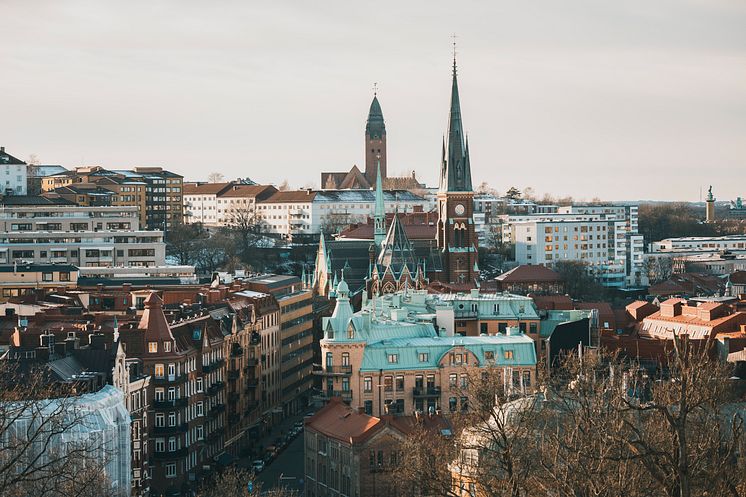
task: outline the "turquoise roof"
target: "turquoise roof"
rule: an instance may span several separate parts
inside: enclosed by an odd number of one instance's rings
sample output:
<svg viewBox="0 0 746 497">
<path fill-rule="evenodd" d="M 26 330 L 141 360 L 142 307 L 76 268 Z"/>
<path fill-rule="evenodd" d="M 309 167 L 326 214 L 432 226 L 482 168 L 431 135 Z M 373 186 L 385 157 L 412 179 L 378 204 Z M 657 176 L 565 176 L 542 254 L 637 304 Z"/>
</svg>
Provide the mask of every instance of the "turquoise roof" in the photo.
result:
<svg viewBox="0 0 746 497">
<path fill-rule="evenodd" d="M 437 368 L 442 358 L 455 347 L 462 347 L 475 355 L 481 365 L 488 365 L 484 352 L 493 352 L 494 362 L 488 363 L 499 367 L 524 366 L 532 367 L 536 365 L 536 354 L 533 340 L 524 335 L 499 335 L 495 336 L 463 337 L 442 337 L 434 336 L 418 338 L 400 338 L 385 340 L 366 344 L 360 371 L 399 370 L 431 370 Z M 389 363 L 388 356 L 395 353 L 398 357 L 397 363 Z M 504 351 L 512 351 L 512 359 L 505 359 Z M 427 353 L 427 361 L 420 362 L 420 353 Z"/>
<path fill-rule="evenodd" d="M 591 314 L 591 310 L 566 310 L 560 311 L 556 310 L 548 311 L 547 318 L 541 321 L 540 332 L 540 336 L 543 338 L 550 338 L 557 326 L 565 323 L 577 321 L 586 318 L 590 318 Z"/>
</svg>

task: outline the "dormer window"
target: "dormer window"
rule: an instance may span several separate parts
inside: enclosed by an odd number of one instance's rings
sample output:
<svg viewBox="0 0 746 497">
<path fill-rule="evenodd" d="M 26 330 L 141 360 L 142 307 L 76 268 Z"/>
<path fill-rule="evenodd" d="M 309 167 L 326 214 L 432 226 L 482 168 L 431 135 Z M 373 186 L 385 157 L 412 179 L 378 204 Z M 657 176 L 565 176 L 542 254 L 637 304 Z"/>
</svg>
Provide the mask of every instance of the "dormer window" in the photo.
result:
<svg viewBox="0 0 746 497">
<path fill-rule="evenodd" d="M 348 327 L 347 332 L 347 338 L 350 339 L 354 339 L 355 333 L 354 327 L 351 323 Z"/>
<path fill-rule="evenodd" d="M 171 342 L 169 341 L 165 341 L 164 343 L 163 341 L 164 352 L 171 352 Z"/>
<path fill-rule="evenodd" d="M 156 342 L 148 342 L 148 352 L 151 353 L 157 353 L 158 351 L 158 343 Z"/>
</svg>

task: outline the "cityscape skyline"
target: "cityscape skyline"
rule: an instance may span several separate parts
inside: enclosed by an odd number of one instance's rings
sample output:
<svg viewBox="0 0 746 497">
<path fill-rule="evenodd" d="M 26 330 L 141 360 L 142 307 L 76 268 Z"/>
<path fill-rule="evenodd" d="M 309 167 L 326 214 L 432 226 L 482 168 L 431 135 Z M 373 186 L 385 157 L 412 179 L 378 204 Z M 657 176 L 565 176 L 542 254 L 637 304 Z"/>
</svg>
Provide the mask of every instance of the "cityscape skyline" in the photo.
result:
<svg viewBox="0 0 746 497">
<path fill-rule="evenodd" d="M 142 12 L 78 1 L 36 9 L 17 1 L 4 5 L 18 22 L 8 27 L 8 41 L 0 50 L 6 66 L 0 90 L 8 96 L 2 145 L 23 159 L 35 154 L 41 162 L 66 165 L 97 164 L 112 168 L 151 165 L 165 166 L 191 179 L 206 179 L 208 172 L 219 171 L 229 178 L 247 175 L 256 181 L 318 187 L 319 171 L 345 169 L 364 161 L 361 137 L 367 108 L 376 82 L 388 132 L 391 174 L 417 173 L 428 185 L 436 186 L 440 145 L 446 127 L 451 34 L 457 32 L 462 105 L 470 141 L 475 186 L 484 181 L 500 191 L 531 186 L 536 193 L 590 200 L 697 200 L 710 183 L 721 200 L 743 196 L 736 183 L 716 180 L 741 173 L 746 155 L 740 142 L 746 128 L 745 34 L 740 30 L 746 9 L 735 2 L 650 4 L 639 3 L 582 10 L 542 4 L 528 10 L 499 5 L 458 10 L 447 16 L 450 7 L 439 4 L 424 14 L 420 5 L 395 6 L 385 2 L 369 13 L 353 12 L 338 4 L 319 9 L 296 4 L 257 7 L 234 4 L 224 12 L 210 12 L 200 19 L 197 3 L 160 4 Z M 127 28 L 137 22 L 136 40 Z"/>
</svg>

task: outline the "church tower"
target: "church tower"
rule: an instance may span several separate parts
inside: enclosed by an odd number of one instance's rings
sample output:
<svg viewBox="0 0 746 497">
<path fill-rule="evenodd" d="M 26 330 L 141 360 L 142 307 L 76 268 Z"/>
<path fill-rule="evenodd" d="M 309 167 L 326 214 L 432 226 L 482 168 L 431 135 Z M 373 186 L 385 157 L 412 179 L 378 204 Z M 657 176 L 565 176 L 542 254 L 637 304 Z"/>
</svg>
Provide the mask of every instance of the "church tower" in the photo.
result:
<svg viewBox="0 0 746 497">
<path fill-rule="evenodd" d="M 382 243 L 386 235 L 385 218 L 385 210 L 380 162 L 379 161 L 377 168 L 377 174 L 375 192 L 374 228 L 374 242 L 377 250 L 380 249 Z"/>
<path fill-rule="evenodd" d="M 441 252 L 443 268 L 441 279 L 444 283 L 465 284 L 474 283 L 478 276 L 479 271 L 477 263 L 477 240 L 473 218 L 473 194 L 468 143 L 464 135 L 457 80 L 456 61 L 454 56 L 452 79 L 452 88 L 447 136 L 443 143 L 439 190 L 437 195 L 439 218 L 437 229 L 437 245 Z"/>
<path fill-rule="evenodd" d="M 365 170 L 364 175 L 368 182 L 372 185 L 376 183 L 377 165 L 380 158 L 380 169 L 383 179 L 387 178 L 386 155 L 386 135 L 385 124 L 380 104 L 375 93 L 370 108 L 366 124 L 365 137 Z"/>
</svg>

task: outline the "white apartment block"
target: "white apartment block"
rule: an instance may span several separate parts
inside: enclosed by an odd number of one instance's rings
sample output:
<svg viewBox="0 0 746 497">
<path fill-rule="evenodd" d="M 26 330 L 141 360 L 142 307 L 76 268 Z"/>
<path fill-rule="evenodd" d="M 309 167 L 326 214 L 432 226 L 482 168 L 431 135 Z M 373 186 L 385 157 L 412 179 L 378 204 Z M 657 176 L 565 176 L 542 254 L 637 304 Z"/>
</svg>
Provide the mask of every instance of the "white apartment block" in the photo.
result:
<svg viewBox="0 0 746 497">
<path fill-rule="evenodd" d="M 185 223 L 200 223 L 210 226 L 229 226 L 256 216 L 256 202 L 267 198 L 277 191 L 272 185 L 248 185 L 233 183 L 209 183 L 211 184 L 184 185 L 184 207 Z"/>
<path fill-rule="evenodd" d="M 27 195 L 28 166 L 25 162 L 9 154 L 5 151 L 5 147 L 0 147 L 0 193 L 7 195 Z"/>
<path fill-rule="evenodd" d="M 746 253 L 746 235 L 729 235 L 717 237 L 688 237 L 670 238 L 650 243 L 650 253 L 665 253 L 674 255 L 705 254 L 710 254 L 728 251 L 734 253 Z"/>
<path fill-rule="evenodd" d="M 41 264 L 56 263 L 73 264 L 77 266 L 100 267 L 133 266 L 138 267 L 165 266 L 165 245 L 162 231 L 140 230 L 137 206 L 91 207 L 60 205 L 6 205 L 0 207 L 0 264 L 10 264 L 23 261 Z"/>
<path fill-rule="evenodd" d="M 647 285 L 643 259 L 644 245 L 642 235 L 638 235 L 637 206 L 593 206 L 561 207 L 557 214 L 542 214 L 501 216 L 503 223 L 502 235 L 504 241 L 514 243 L 516 250 L 516 261 L 521 264 L 541 264 L 550 266 L 559 260 L 572 260 L 586 262 L 602 284 L 608 287 L 623 288 Z"/>
<path fill-rule="evenodd" d="M 300 235 L 317 235 L 322 232 L 335 232 L 353 223 L 363 223 L 373 216 L 375 204 L 375 192 L 371 190 L 302 190 L 298 191 L 279 191 L 267 199 L 257 203 L 257 211 L 264 224 L 266 232 L 281 235 L 286 238 L 291 239 Z M 387 212 L 411 212 L 418 208 L 428 211 L 431 203 L 424 198 L 405 190 L 384 191 L 384 204 Z"/>
</svg>

